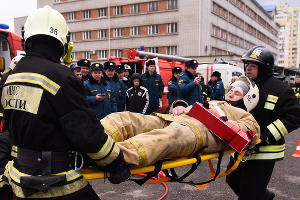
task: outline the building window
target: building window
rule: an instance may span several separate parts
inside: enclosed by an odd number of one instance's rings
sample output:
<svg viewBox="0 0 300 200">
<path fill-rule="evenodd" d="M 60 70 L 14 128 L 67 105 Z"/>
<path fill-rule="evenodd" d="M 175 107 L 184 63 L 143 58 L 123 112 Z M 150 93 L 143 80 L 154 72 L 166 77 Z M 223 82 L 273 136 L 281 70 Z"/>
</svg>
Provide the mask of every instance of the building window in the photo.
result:
<svg viewBox="0 0 300 200">
<path fill-rule="evenodd" d="M 124 14 L 123 13 L 123 7 L 121 6 L 118 6 L 114 7 L 114 15 L 116 16 Z"/>
<path fill-rule="evenodd" d="M 90 40 L 91 38 L 91 32 L 90 31 L 86 31 L 84 32 L 83 33 L 83 40 Z"/>
<path fill-rule="evenodd" d="M 153 1 L 155 2 L 149 2 L 148 6 L 148 10 L 151 11 L 158 11 L 158 1 Z"/>
<path fill-rule="evenodd" d="M 82 15 L 83 19 L 89 19 L 90 17 L 90 10 L 84 10 L 83 12 L 82 10 Z"/>
<path fill-rule="evenodd" d="M 83 58 L 86 59 L 91 59 L 91 52 L 89 51 L 83 51 Z"/>
<path fill-rule="evenodd" d="M 123 29 L 121 28 L 117 28 L 113 29 L 113 36 L 116 37 L 122 37 L 123 35 Z"/>
<path fill-rule="evenodd" d="M 98 53 L 98 58 L 100 59 L 107 58 L 107 50 L 99 50 Z"/>
<path fill-rule="evenodd" d="M 77 57 L 76 52 L 72 52 L 72 60 L 77 60 Z"/>
<path fill-rule="evenodd" d="M 107 37 L 107 33 L 106 29 L 101 29 L 103 30 L 98 30 L 98 39 L 102 39 Z"/>
<path fill-rule="evenodd" d="M 114 57 L 119 57 L 120 50 L 118 49 L 114 49 Z"/>
<path fill-rule="evenodd" d="M 135 4 L 131 5 L 130 9 L 130 13 L 132 14 L 136 14 L 140 13 L 140 4 Z"/>
<path fill-rule="evenodd" d="M 177 46 L 169 46 L 168 45 L 166 54 L 171 55 L 177 55 Z"/>
<path fill-rule="evenodd" d="M 148 28 L 148 35 L 151 35 L 158 34 L 158 32 L 159 26 L 157 25 L 149 25 Z"/>
<path fill-rule="evenodd" d="M 69 21 L 73 21 L 76 20 L 76 16 L 75 12 L 72 12 L 68 13 L 68 19 Z"/>
<path fill-rule="evenodd" d="M 138 26 L 134 27 L 131 27 L 130 31 L 131 35 L 131 36 L 135 36 L 140 35 L 140 27 Z"/>
<path fill-rule="evenodd" d="M 55 0 L 52 2 L 56 3 L 60 3 L 62 1 L 60 0 Z"/>
<path fill-rule="evenodd" d="M 178 1 L 176 0 L 168 0 L 168 7 L 169 11 L 171 9 L 177 9 L 178 7 Z"/>
<path fill-rule="evenodd" d="M 149 47 L 148 50 L 148 52 L 154 53 L 158 53 L 158 47 Z"/>
<path fill-rule="evenodd" d="M 70 41 L 75 41 L 76 39 L 76 33 L 74 32 L 70 32 Z"/>
<path fill-rule="evenodd" d="M 98 17 L 102 17 L 106 16 L 106 8 L 99 8 L 98 11 Z"/>
<path fill-rule="evenodd" d="M 172 24 L 167 24 L 167 32 L 170 33 L 177 33 L 177 23 L 170 23 Z"/>
</svg>

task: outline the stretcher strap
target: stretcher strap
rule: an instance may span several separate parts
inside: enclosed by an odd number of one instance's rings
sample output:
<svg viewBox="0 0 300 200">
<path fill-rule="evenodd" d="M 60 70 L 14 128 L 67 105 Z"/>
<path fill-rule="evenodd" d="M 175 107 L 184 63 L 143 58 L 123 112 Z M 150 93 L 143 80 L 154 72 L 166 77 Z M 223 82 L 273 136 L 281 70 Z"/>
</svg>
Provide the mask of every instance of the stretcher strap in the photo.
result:
<svg viewBox="0 0 300 200">
<path fill-rule="evenodd" d="M 204 150 L 208 146 L 204 146 L 198 150 L 194 155 L 193 157 L 197 159 L 196 163 L 192 164 L 192 166 L 190 170 L 180 177 L 176 174 L 175 169 L 173 168 L 170 169 L 170 174 L 168 170 L 168 169 L 163 170 L 163 171 L 167 177 L 164 177 L 153 180 L 149 180 L 145 183 L 152 184 L 160 183 L 168 181 L 178 182 L 181 182 L 187 177 L 194 172 L 201 163 L 202 161 L 200 156 L 199 155 L 200 152 Z"/>
<path fill-rule="evenodd" d="M 163 171 L 167 177 L 160 178 L 155 180 L 149 180 L 145 183 L 151 184 L 155 184 L 160 183 L 167 181 L 171 181 L 175 182 L 184 183 L 197 187 L 198 185 L 198 188 L 202 187 L 202 185 L 206 185 L 215 180 L 217 176 L 218 176 L 220 172 L 220 168 L 221 162 L 223 156 L 223 152 L 221 151 L 219 154 L 216 173 L 210 160 L 208 160 L 210 168 L 211 176 L 210 180 L 203 182 L 199 183 L 195 183 L 192 181 L 187 182 L 183 180 L 195 171 L 201 162 L 201 157 L 197 156 L 199 155 L 197 153 L 194 157 L 197 159 L 197 163 L 192 164 L 192 166 L 190 170 L 182 176 L 178 178 L 174 168 L 170 168 L 171 176 L 168 170 L 163 170 Z"/>
<path fill-rule="evenodd" d="M 221 162 L 224 154 L 221 150 L 219 153 L 218 161 L 217 165 L 217 169 L 216 170 L 213 174 L 212 171 L 215 171 L 213 170 L 213 166 L 210 159 L 209 161 L 208 159 L 209 165 L 211 170 L 211 176 L 213 176 L 213 178 L 210 178 L 210 180 L 198 183 L 194 183 L 193 181 L 188 182 L 184 182 L 192 185 L 202 185 L 207 184 L 213 181 L 215 181 L 216 177 L 219 175 L 220 171 Z"/>
<path fill-rule="evenodd" d="M 242 151 L 244 152 L 241 152 L 238 156 L 236 161 L 232 167 L 226 171 L 225 171 L 219 175 L 216 177 L 218 178 L 216 179 L 221 178 L 228 175 L 238 167 L 240 163 L 246 152 L 247 151 Z"/>
<path fill-rule="evenodd" d="M 140 179 L 130 179 L 130 180 L 135 182 L 140 185 L 142 185 L 151 178 L 155 176 L 161 171 L 163 160 L 161 160 L 154 164 L 155 167 L 154 171 L 147 173 L 147 174 L 144 178 Z"/>
<path fill-rule="evenodd" d="M 213 179 L 215 180 L 219 178 L 221 178 L 228 175 L 237 168 L 241 161 L 243 157 L 246 152 L 247 151 L 243 151 L 243 152 L 239 154 L 236 160 L 236 161 L 232 167 L 226 171 L 222 172 L 221 174 L 216 176 L 217 172 L 215 172 L 212 164 L 211 160 L 208 160 L 210 170 L 211 174 L 211 180 Z M 188 184 L 198 188 L 201 189 L 207 186 L 211 181 L 207 181 L 207 182 L 196 184 L 190 182 Z"/>
</svg>

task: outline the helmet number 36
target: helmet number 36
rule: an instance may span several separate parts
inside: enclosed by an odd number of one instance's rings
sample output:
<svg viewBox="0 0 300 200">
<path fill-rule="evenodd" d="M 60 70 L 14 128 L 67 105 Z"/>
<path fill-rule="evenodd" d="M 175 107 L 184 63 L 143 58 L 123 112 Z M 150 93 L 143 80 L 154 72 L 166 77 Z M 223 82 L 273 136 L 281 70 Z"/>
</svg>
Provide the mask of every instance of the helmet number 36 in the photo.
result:
<svg viewBox="0 0 300 200">
<path fill-rule="evenodd" d="M 50 33 L 57 35 L 58 33 L 57 29 L 52 27 L 50 27 Z"/>
</svg>

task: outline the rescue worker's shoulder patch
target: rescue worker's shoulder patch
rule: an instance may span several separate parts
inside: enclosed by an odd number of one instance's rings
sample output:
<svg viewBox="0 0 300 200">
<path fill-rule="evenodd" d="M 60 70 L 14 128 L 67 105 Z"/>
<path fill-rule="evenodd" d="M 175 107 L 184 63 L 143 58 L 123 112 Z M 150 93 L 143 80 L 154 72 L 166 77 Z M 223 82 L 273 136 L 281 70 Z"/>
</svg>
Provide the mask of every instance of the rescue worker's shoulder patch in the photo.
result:
<svg viewBox="0 0 300 200">
<path fill-rule="evenodd" d="M 9 109 L 22 111 L 27 112 L 34 114 L 37 114 L 40 104 L 41 99 L 43 94 L 43 89 L 36 87 L 20 85 L 8 85 L 3 88 L 3 91 L 1 101 L 2 104 L 4 109 L 5 110 Z"/>
<path fill-rule="evenodd" d="M 182 85 L 183 84 L 183 80 L 181 78 L 178 82 L 178 85 Z"/>
<path fill-rule="evenodd" d="M 170 81 L 169 80 L 168 85 L 172 85 L 172 81 Z"/>
<path fill-rule="evenodd" d="M 220 84 L 218 82 L 216 86 L 217 88 L 218 90 L 220 88 Z"/>
</svg>

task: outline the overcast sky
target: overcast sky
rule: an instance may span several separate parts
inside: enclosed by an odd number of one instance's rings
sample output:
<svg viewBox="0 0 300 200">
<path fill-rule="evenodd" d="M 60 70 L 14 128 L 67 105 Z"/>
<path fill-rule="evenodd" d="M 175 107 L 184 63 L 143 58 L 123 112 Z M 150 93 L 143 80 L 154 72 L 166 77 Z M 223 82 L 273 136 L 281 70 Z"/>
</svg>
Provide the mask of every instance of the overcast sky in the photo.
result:
<svg viewBox="0 0 300 200">
<path fill-rule="evenodd" d="M 34 10 L 36 9 L 37 5 L 36 5 L 37 0 L 1 0 L 1 5 L 0 10 L 1 8 L 0 15 L 0 24 L 6 24 L 10 26 L 10 30 L 14 31 L 13 23 L 13 19 L 16 17 L 26 16 Z M 291 6 L 300 6 L 300 0 L 257 0 L 262 6 L 267 5 L 278 5 L 282 4 L 287 3 Z"/>
<path fill-rule="evenodd" d="M 1 0 L 0 13 L 0 24 L 5 24 L 9 25 L 11 31 L 12 30 L 13 32 L 14 29 L 13 20 L 15 17 L 28 16 L 32 11 L 36 9 L 37 5 L 37 0 Z"/>
<path fill-rule="evenodd" d="M 300 6 L 300 0 L 257 0 L 257 2 L 259 2 L 262 6 L 269 5 L 281 5 L 287 3 L 290 5 L 288 6 Z"/>
</svg>

